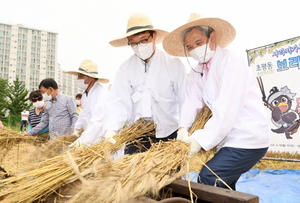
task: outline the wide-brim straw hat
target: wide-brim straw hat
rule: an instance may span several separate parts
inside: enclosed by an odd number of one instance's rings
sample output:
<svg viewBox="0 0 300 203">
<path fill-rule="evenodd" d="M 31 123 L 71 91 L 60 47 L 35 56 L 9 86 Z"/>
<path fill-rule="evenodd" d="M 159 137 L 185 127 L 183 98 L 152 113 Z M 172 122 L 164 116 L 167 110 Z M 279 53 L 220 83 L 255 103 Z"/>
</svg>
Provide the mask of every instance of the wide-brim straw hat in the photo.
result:
<svg viewBox="0 0 300 203">
<path fill-rule="evenodd" d="M 127 26 L 126 34 L 116 39 L 109 42 L 112 46 L 117 47 L 128 46 L 128 37 L 132 35 L 136 34 L 140 32 L 151 30 L 156 31 L 157 35 L 156 38 L 155 43 L 159 43 L 162 42 L 166 35 L 167 37 L 168 33 L 168 32 L 163 30 L 157 29 L 155 29 L 150 19 L 146 14 L 140 13 L 135 13 L 130 17 L 128 21 Z"/>
<path fill-rule="evenodd" d="M 182 57 L 191 55 L 187 52 L 185 53 L 184 45 L 183 44 L 182 40 L 182 36 L 185 30 L 192 27 L 199 26 L 208 26 L 214 29 L 214 30 L 216 34 L 216 44 L 222 48 L 223 48 L 230 44 L 234 39 L 236 34 L 236 30 L 235 29 L 230 23 L 225 20 L 218 18 L 211 18 L 207 17 L 194 13 L 192 13 L 187 23 L 170 32 L 168 36 L 166 36 L 163 42 L 163 47 L 165 51 L 174 56 Z"/>
<path fill-rule="evenodd" d="M 99 82 L 104 83 L 108 83 L 109 81 L 109 79 L 104 78 L 99 75 L 98 72 L 98 67 L 96 63 L 94 61 L 90 60 L 83 60 L 81 63 L 79 69 L 75 71 L 66 71 L 66 73 L 72 74 L 74 75 L 78 75 L 78 73 L 82 74 L 95 78 L 97 78 Z"/>
</svg>

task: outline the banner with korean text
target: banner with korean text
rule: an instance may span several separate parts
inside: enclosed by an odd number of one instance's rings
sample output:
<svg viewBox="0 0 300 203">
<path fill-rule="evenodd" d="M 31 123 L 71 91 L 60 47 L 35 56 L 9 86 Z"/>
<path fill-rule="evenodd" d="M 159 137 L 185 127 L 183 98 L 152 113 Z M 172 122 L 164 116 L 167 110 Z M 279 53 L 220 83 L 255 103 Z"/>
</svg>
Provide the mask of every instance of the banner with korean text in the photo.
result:
<svg viewBox="0 0 300 203">
<path fill-rule="evenodd" d="M 300 37 L 297 37 L 285 40 L 253 49 L 247 50 L 248 62 L 250 67 L 256 72 L 258 84 L 260 86 L 262 98 L 269 119 L 272 136 L 272 142 L 269 151 L 274 151 L 296 153 L 300 153 L 300 129 L 298 129 L 300 124 L 300 65 Z"/>
</svg>

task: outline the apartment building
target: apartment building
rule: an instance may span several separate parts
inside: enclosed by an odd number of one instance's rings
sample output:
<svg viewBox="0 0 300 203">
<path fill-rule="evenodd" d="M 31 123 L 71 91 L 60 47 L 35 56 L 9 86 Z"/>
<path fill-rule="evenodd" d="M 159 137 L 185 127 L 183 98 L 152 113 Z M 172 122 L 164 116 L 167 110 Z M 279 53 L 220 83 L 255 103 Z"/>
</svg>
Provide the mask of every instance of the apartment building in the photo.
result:
<svg viewBox="0 0 300 203">
<path fill-rule="evenodd" d="M 24 81 L 26 87 L 30 92 L 37 89 L 40 81 L 46 78 L 52 78 L 56 80 L 62 93 L 74 96 L 81 91 L 75 86 L 75 76 L 63 72 L 60 68 L 57 58 L 57 53 L 58 33 L 44 30 L 26 27 L 20 24 L 15 25 L 11 24 L 0 23 L 0 78 L 6 78 L 10 84 L 18 77 L 20 81 Z"/>
</svg>

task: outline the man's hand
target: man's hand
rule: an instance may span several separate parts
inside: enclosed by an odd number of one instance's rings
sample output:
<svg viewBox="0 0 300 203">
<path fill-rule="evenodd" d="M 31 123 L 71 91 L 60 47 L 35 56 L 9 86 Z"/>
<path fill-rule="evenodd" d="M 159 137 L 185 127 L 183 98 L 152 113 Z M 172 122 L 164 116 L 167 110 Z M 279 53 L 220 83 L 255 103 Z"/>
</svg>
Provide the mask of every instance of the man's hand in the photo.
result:
<svg viewBox="0 0 300 203">
<path fill-rule="evenodd" d="M 67 147 L 72 148 L 79 148 L 84 145 L 84 143 L 83 145 L 80 141 L 80 139 L 77 139 Z"/>
<path fill-rule="evenodd" d="M 184 138 L 182 141 L 187 143 L 190 144 L 190 151 L 189 156 L 192 156 L 199 152 L 201 150 L 201 146 L 200 145 L 194 138 L 190 136 L 191 137 Z"/>
<path fill-rule="evenodd" d="M 87 145 L 84 144 L 86 143 L 83 143 L 81 138 L 79 138 L 77 139 L 67 147 L 72 148 L 80 148 Z M 84 131 L 81 135 L 82 138 L 84 138 L 85 134 L 84 136 Z"/>
<path fill-rule="evenodd" d="M 183 128 L 179 128 L 179 130 L 177 132 L 177 138 L 178 140 L 182 140 L 189 137 L 188 134 L 188 130 L 187 132 L 186 128 L 182 127 Z"/>
<path fill-rule="evenodd" d="M 113 144 L 117 143 L 116 142 L 116 140 L 112 137 L 115 136 L 117 133 L 113 130 L 107 130 L 105 134 L 105 139 L 106 139 Z"/>
<path fill-rule="evenodd" d="M 82 132 L 82 130 L 80 129 L 75 129 L 73 133 L 71 134 L 76 136 L 79 137 L 80 137 Z"/>
<path fill-rule="evenodd" d="M 29 136 L 28 132 L 25 132 L 21 135 L 24 136 Z"/>
</svg>

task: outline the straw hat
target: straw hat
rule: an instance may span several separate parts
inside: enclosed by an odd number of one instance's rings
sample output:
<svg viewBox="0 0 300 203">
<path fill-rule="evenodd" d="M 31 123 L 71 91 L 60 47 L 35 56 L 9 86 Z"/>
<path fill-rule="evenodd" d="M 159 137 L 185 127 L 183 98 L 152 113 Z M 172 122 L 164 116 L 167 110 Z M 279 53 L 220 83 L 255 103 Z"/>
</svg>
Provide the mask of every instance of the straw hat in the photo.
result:
<svg viewBox="0 0 300 203">
<path fill-rule="evenodd" d="M 218 18 L 210 18 L 194 13 L 192 13 L 187 23 L 179 27 L 173 31 L 166 37 L 165 38 L 163 42 L 163 47 L 165 51 L 174 56 L 178 56 L 180 57 L 187 56 L 185 55 L 190 56 L 189 53 L 184 54 L 184 46 L 182 42 L 182 35 L 186 29 L 196 26 L 208 26 L 214 29 L 214 30 L 216 34 L 216 41 L 217 45 L 223 48 L 225 47 L 232 42 L 235 37 L 236 33 L 235 28 L 228 22 L 222 19 Z"/>
<path fill-rule="evenodd" d="M 97 65 L 94 61 L 90 60 L 83 60 L 80 65 L 80 66 L 77 71 L 66 71 L 66 73 L 73 74 L 73 75 L 77 75 L 78 73 L 86 75 L 94 78 L 98 78 L 98 81 L 102 83 L 108 83 L 109 81 L 109 79 L 103 78 L 98 75 L 98 69 Z"/>
<path fill-rule="evenodd" d="M 150 19 L 147 15 L 140 13 L 135 13 L 130 17 L 128 21 L 127 26 L 126 34 L 116 39 L 109 42 L 112 46 L 117 47 L 127 46 L 128 45 L 128 41 L 127 37 L 138 33 L 141 32 L 149 30 L 152 30 L 157 32 L 156 41 L 154 42 L 158 43 L 162 42 L 165 36 L 168 35 L 168 32 L 159 29 L 155 29 Z"/>
</svg>

